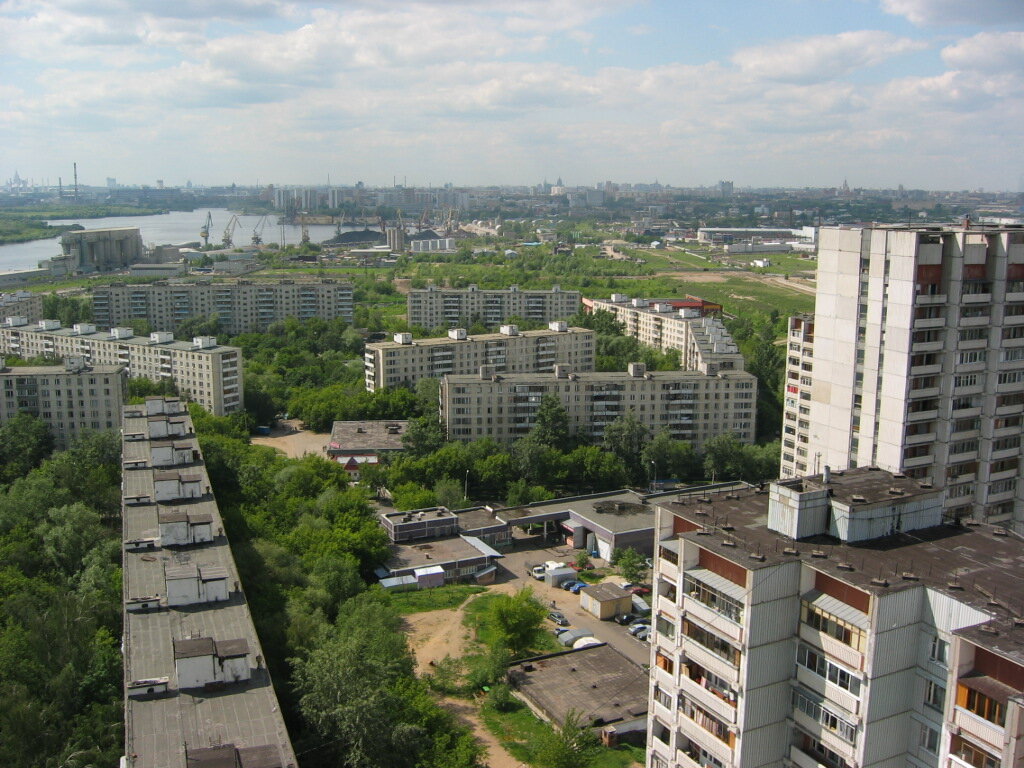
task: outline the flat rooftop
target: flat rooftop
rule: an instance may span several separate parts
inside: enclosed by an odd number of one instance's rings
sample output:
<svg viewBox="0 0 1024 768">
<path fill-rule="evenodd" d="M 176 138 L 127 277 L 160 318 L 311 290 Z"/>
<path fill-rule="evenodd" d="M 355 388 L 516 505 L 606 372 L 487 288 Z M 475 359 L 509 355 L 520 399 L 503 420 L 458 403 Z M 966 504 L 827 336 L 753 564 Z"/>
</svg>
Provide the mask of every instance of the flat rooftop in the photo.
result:
<svg viewBox="0 0 1024 768">
<path fill-rule="evenodd" d="M 105 374 L 112 374 L 120 372 L 125 367 L 120 365 L 86 365 L 77 369 L 69 369 L 63 364 L 48 366 L 17 366 L 5 367 L 0 363 L 0 376 L 45 376 L 76 375 L 92 373 Z"/>
<path fill-rule="evenodd" d="M 644 494 L 628 489 L 623 490 L 558 499 L 521 506 L 497 510 L 497 518 L 514 525 L 521 525 L 548 520 L 568 520 L 572 514 L 581 519 L 592 522 L 612 532 L 623 532 L 654 527 L 654 507 L 647 501 L 677 496 L 677 491 Z"/>
<path fill-rule="evenodd" d="M 413 346 L 430 346 L 463 345 L 474 343 L 501 341 L 522 337 L 533 338 L 544 336 L 563 336 L 569 334 L 594 334 L 595 332 L 589 329 L 578 327 L 569 327 L 564 331 L 557 331 L 549 329 L 520 331 L 514 335 L 499 333 L 491 333 L 467 335 L 466 339 L 455 339 L 448 337 L 438 337 L 423 339 L 415 339 L 409 344 L 403 344 L 393 341 L 384 341 L 367 344 L 365 349 L 394 349 Z"/>
<path fill-rule="evenodd" d="M 175 340 L 164 342 L 155 342 L 148 336 L 133 335 L 127 338 L 113 339 L 107 331 L 98 331 L 94 333 L 78 333 L 72 328 L 59 328 L 52 330 L 42 330 L 31 324 L 20 326 L 2 326 L 3 329 L 54 337 L 77 338 L 92 341 L 102 341 L 144 347 L 156 347 L 180 351 L 188 351 L 205 354 L 215 351 L 234 349 L 240 352 L 239 348 L 218 344 L 208 347 L 195 347 L 192 342 Z"/>
<path fill-rule="evenodd" d="M 648 671 L 635 664 L 610 646 L 603 644 L 524 660 L 510 666 L 509 675 L 519 693 L 555 722 L 561 724 L 570 710 L 577 710 L 594 726 L 646 717 L 648 696 Z"/>
<path fill-rule="evenodd" d="M 499 511 L 485 506 L 456 510 L 454 511 L 459 523 L 460 528 L 465 531 L 475 530 L 490 527 L 494 527 L 506 525 L 506 522 L 499 517 Z"/>
<path fill-rule="evenodd" d="M 392 451 L 403 450 L 402 436 L 407 432 L 409 420 L 375 420 L 373 421 L 337 421 L 333 423 L 328 449 L 339 452 Z"/>
<path fill-rule="evenodd" d="M 454 536 L 413 544 L 401 544 L 393 545 L 393 554 L 384 567 L 391 572 L 450 563 L 462 560 L 476 559 L 485 555 L 482 551 L 460 536 Z"/>
<path fill-rule="evenodd" d="M 678 534 L 751 571 L 788 561 L 805 560 L 824 573 L 876 595 L 922 586 L 941 591 L 992 615 L 998 636 L 977 627 L 960 631 L 993 648 L 1000 647 L 1024 661 L 1024 629 L 1013 622 L 1024 613 L 1024 540 L 1004 528 L 968 520 L 855 543 L 843 543 L 825 534 L 797 541 L 767 528 L 769 496 L 768 488 L 747 487 L 735 490 L 678 492 L 674 498 L 662 498 L 656 505 L 702 529 Z M 904 487 L 909 494 L 936 491 L 921 487 L 917 481 L 879 470 L 860 468 L 832 474 L 830 485 L 840 499 L 856 493 L 868 499 L 894 498 L 888 492 L 889 487 Z M 822 475 L 802 479 L 809 486 L 822 487 Z"/>
<path fill-rule="evenodd" d="M 201 498 L 177 501 L 172 510 L 194 518 L 209 518 L 215 540 L 204 545 L 123 552 L 124 598 L 166 595 L 165 571 L 172 579 L 193 572 L 226 578 L 229 600 L 138 612 L 124 611 L 124 660 L 126 681 L 165 677 L 171 681 L 167 695 L 125 698 L 125 753 L 135 755 L 132 768 L 191 768 L 193 763 L 185 757 L 214 744 L 231 743 L 242 749 L 262 748 L 271 765 L 297 764 L 256 634 L 216 502 L 208 495 Z M 167 470 L 148 466 L 150 440 L 123 441 L 125 456 L 144 463 L 123 470 L 125 504 L 121 508 L 124 541 L 159 538 L 159 515 L 166 505 L 129 503 L 131 496 L 154 496 L 154 475 Z M 187 652 L 199 646 L 219 650 L 223 656 L 247 656 L 252 676 L 248 682 L 228 684 L 219 690 L 179 690 L 176 685 L 175 650 Z M 137 405 L 124 408 L 123 432 L 147 434 L 150 422 L 145 406 Z M 192 464 L 186 472 L 208 483 L 205 466 Z M 199 449 L 195 435 L 174 440 L 174 444 Z M 165 437 L 152 442 L 165 444 Z"/>
<path fill-rule="evenodd" d="M 696 370 L 679 370 L 659 371 L 645 370 L 643 375 L 635 376 L 626 371 L 603 372 L 599 371 L 575 371 L 567 364 L 562 367 L 573 381 L 603 383 L 623 383 L 634 381 L 650 380 L 668 382 L 703 381 L 714 377 Z M 509 384 L 552 381 L 559 378 L 554 371 L 547 372 L 499 373 L 501 384 Z M 471 374 L 446 374 L 445 379 L 450 384 L 492 383 L 491 377 L 484 378 L 478 373 Z M 722 379 L 731 376 L 750 378 L 751 374 L 742 370 L 724 370 L 715 375 Z"/>
</svg>

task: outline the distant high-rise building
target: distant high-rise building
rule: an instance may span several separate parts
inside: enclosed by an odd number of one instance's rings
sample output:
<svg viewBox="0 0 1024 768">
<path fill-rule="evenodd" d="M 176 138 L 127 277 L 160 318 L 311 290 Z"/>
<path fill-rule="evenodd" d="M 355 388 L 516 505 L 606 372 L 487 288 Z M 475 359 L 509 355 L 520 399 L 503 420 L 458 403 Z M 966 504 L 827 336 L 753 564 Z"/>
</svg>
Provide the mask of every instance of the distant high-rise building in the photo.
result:
<svg viewBox="0 0 1024 768">
<path fill-rule="evenodd" d="M 781 469 L 782 477 L 860 466 L 878 466 L 944 488 L 946 514 L 951 517 L 974 517 L 1024 528 L 1024 486 L 1021 442 L 1024 420 L 1024 226 L 966 227 L 873 227 L 821 229 L 816 314 L 790 319 Z"/>
</svg>

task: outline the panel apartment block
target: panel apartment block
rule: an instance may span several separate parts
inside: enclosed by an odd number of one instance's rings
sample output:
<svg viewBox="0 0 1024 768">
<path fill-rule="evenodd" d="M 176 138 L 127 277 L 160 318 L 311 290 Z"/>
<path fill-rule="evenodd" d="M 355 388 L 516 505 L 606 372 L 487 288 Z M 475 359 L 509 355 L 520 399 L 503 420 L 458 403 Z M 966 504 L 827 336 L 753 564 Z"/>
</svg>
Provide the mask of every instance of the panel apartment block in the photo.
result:
<svg viewBox="0 0 1024 768">
<path fill-rule="evenodd" d="M 123 481 L 122 485 L 125 708 L 125 756 L 122 763 L 126 768 L 218 768 L 224 766 L 294 768 L 297 764 L 262 652 L 190 418 L 180 399 L 148 398 L 144 405 L 125 407 L 123 421 Z"/>
<path fill-rule="evenodd" d="M 300 320 L 341 318 L 349 323 L 353 320 L 353 289 L 351 284 L 332 280 L 310 281 L 262 281 L 241 280 L 232 282 L 170 283 L 163 282 L 144 285 L 112 285 L 94 288 L 92 294 L 93 320 L 100 328 L 127 324 L 136 319 L 148 319 L 153 327 L 162 330 L 174 330 L 182 323 L 194 317 L 216 316 L 223 331 L 228 334 L 264 331 L 272 323 L 292 316 Z"/>
<path fill-rule="evenodd" d="M 690 441 L 699 449 L 707 439 L 731 431 L 743 443 L 753 443 L 757 389 L 756 377 L 744 371 L 725 371 L 712 376 L 693 371 L 647 371 L 642 363 L 632 363 L 627 372 L 571 372 L 568 366 L 556 366 L 552 373 L 502 375 L 485 366 L 477 375 L 450 375 L 443 377 L 440 390 L 441 419 L 449 438 L 467 441 L 487 436 L 506 443 L 527 435 L 535 424 L 537 411 L 545 394 L 557 395 L 568 414 L 571 431 L 600 439 L 607 425 L 630 411 L 653 433 L 667 428 L 674 438 Z"/>
<path fill-rule="evenodd" d="M 66 446 L 72 439 L 86 432 L 119 428 L 125 389 L 125 370 L 123 366 L 111 365 L 88 366 L 80 359 L 68 358 L 63 365 L 4 367 L 0 359 L 0 425 L 21 412 L 32 414 L 47 424 L 58 447 Z"/>
<path fill-rule="evenodd" d="M 755 768 L 779 765 L 803 768 L 992 768 L 1019 765 L 1024 756 L 1024 615 L 1024 542 L 1010 531 L 980 523 L 944 526 L 941 491 L 913 479 L 872 468 L 861 468 L 772 483 L 767 489 L 693 491 L 658 501 L 653 607 L 650 723 L 647 764 L 649 768 Z"/>
<path fill-rule="evenodd" d="M 497 290 L 481 290 L 474 284 L 465 289 L 448 289 L 435 286 L 410 291 L 407 298 L 408 323 L 430 329 L 442 325 L 452 327 L 471 324 L 478 320 L 489 326 L 494 327 L 515 317 L 525 320 L 544 322 L 569 318 L 580 309 L 581 294 L 577 291 L 563 291 L 557 284 L 550 290 L 521 290 L 518 286 Z"/>
<path fill-rule="evenodd" d="M 474 373 L 483 365 L 492 366 L 494 371 L 512 373 L 553 371 L 556 364 L 566 364 L 579 371 L 594 370 L 596 349 L 594 332 L 585 328 L 568 327 L 563 321 L 549 323 L 549 330 L 521 331 L 514 325 L 502 326 L 499 333 L 469 336 L 464 329 L 451 329 L 447 337 L 414 340 L 409 333 L 395 334 L 394 341 L 367 344 L 365 348 L 365 381 L 368 392 L 387 387 L 412 385 L 420 379 Z"/>
<path fill-rule="evenodd" d="M 625 334 L 634 337 L 641 343 L 663 351 L 676 350 L 680 352 L 681 369 L 716 375 L 720 371 L 744 371 L 744 361 L 737 346 L 720 320 L 712 314 L 721 311 L 721 306 L 693 297 L 685 299 L 652 299 L 630 298 L 620 294 L 613 294 L 609 300 L 586 299 L 585 303 L 591 311 L 606 311 L 612 313 L 618 322 L 623 324 Z"/>
<path fill-rule="evenodd" d="M 0 353 L 24 357 L 79 358 L 89 365 L 120 365 L 126 369 L 128 377 L 144 377 L 157 381 L 169 378 L 177 387 L 180 394 L 196 402 L 215 415 L 222 415 L 243 409 L 242 361 L 241 350 L 235 347 L 218 345 L 215 337 L 196 337 L 191 343 L 174 340 L 170 332 L 156 332 L 147 337 L 135 337 L 130 328 L 117 328 L 98 333 L 94 324 L 79 323 L 72 328 L 62 328 L 57 320 L 42 320 L 32 326 L 23 318 L 8 317 L 0 329 Z"/>
<path fill-rule="evenodd" d="M 0 293 L 0 318 L 12 316 L 24 317 L 31 322 L 37 321 L 43 317 L 43 294 L 24 291 L 16 291 L 8 293 Z"/>
<path fill-rule="evenodd" d="M 831 467 L 875 465 L 944 487 L 947 514 L 1024 525 L 1021 441 L 1024 412 L 1024 227 L 936 227 L 822 228 L 815 316 L 792 318 L 789 331 L 782 464 L 783 478 Z"/>
</svg>

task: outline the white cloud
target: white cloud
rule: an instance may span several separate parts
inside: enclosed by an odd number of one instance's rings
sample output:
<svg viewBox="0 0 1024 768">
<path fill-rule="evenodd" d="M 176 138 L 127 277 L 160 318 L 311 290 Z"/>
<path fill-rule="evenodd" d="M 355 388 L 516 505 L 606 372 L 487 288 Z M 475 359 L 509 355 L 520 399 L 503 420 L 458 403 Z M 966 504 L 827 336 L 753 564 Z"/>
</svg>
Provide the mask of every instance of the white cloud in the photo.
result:
<svg viewBox="0 0 1024 768">
<path fill-rule="evenodd" d="M 743 49 L 735 53 L 732 59 L 742 70 L 756 76 L 787 82 L 808 83 L 839 78 L 857 69 L 876 65 L 894 56 L 923 48 L 924 43 L 881 31 L 863 30 L 784 41 L 777 41 L 767 45 Z"/>
<path fill-rule="evenodd" d="M 983 32 L 944 48 L 941 53 L 943 61 L 952 68 L 963 70 L 975 70 L 991 72 L 1024 72 L 1024 31 L 1009 31 L 1007 32 Z"/>
<path fill-rule="evenodd" d="M 881 0 L 881 6 L 887 13 L 903 16 L 916 25 L 986 25 L 1024 22 L 1024 4 L 1019 0 L 938 0 Z"/>
</svg>

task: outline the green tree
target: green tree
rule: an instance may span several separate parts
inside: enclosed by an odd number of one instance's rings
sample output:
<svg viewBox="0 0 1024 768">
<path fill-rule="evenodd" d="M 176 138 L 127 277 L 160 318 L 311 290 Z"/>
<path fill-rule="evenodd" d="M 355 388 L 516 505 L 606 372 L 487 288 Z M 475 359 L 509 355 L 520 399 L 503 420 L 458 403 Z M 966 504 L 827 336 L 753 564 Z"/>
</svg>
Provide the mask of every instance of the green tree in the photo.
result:
<svg viewBox="0 0 1024 768">
<path fill-rule="evenodd" d="M 529 434 L 530 439 L 542 445 L 562 451 L 567 450 L 573 441 L 570 433 L 569 416 L 558 396 L 552 393 L 545 393 L 542 397 L 537 412 L 534 425 Z"/>
<path fill-rule="evenodd" d="M 646 571 L 646 564 L 643 555 L 634 548 L 628 547 L 616 550 L 613 557 L 613 563 L 618 569 L 627 582 L 636 583 L 641 581 Z"/>
<path fill-rule="evenodd" d="M 526 587 L 511 595 L 503 594 L 497 595 L 490 605 L 488 619 L 498 639 L 496 644 L 509 650 L 514 659 L 525 657 L 536 644 L 546 612 L 544 607 L 534 599 L 532 590 Z"/>
<path fill-rule="evenodd" d="M 433 491 L 434 496 L 438 505 L 443 506 L 449 509 L 460 509 L 469 506 L 469 501 L 465 496 L 463 492 L 464 488 L 463 483 L 458 480 L 448 476 L 443 476 L 434 484 Z"/>
<path fill-rule="evenodd" d="M 7 483 L 26 474 L 52 452 L 54 443 L 53 438 L 46 423 L 33 415 L 23 412 L 17 414 L 0 427 L 0 482 Z"/>
<path fill-rule="evenodd" d="M 435 415 L 425 415 L 410 420 L 407 430 L 402 436 L 402 443 L 408 453 L 414 456 L 423 456 L 439 449 L 445 444 L 445 438 L 440 423 Z"/>
<path fill-rule="evenodd" d="M 552 729 L 544 735 L 534 755 L 535 762 L 545 768 L 591 768 L 601 751 L 600 741 L 580 712 L 570 709 L 561 725 Z"/>
<path fill-rule="evenodd" d="M 672 477 L 686 480 L 703 478 L 701 459 L 690 442 L 673 439 L 667 429 L 661 429 L 642 450 L 642 461 L 644 466 L 650 468 L 652 478 L 659 477 Z"/>
<path fill-rule="evenodd" d="M 642 463 L 642 452 L 648 437 L 648 430 L 639 420 L 634 412 L 630 409 L 605 427 L 603 442 L 605 447 L 622 460 L 628 472 L 630 481 L 635 484 L 643 484 L 645 477 L 645 469 Z"/>
</svg>

